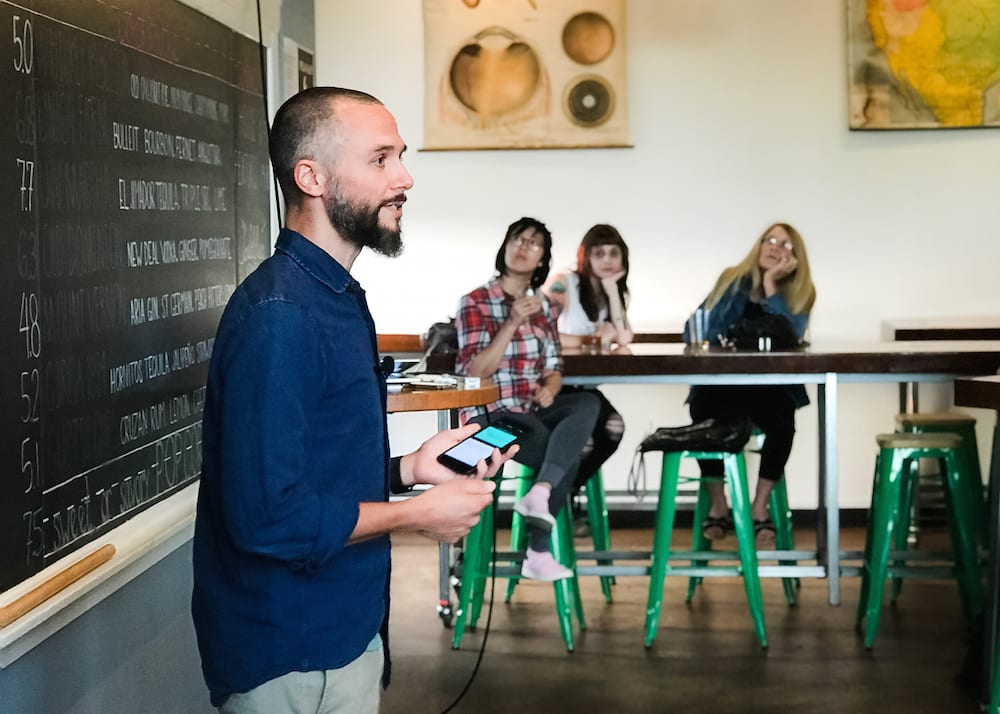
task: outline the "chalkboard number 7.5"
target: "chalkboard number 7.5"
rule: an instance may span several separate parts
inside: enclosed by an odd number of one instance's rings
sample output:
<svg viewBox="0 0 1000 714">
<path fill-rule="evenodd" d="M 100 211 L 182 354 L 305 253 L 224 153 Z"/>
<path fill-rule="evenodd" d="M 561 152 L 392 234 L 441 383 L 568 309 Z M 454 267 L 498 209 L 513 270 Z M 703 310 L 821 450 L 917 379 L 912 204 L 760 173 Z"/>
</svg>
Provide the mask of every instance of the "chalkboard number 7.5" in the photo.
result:
<svg viewBox="0 0 1000 714">
<path fill-rule="evenodd" d="M 32 73 L 33 63 L 33 34 L 31 21 L 26 18 L 22 20 L 19 15 L 14 15 L 12 21 L 13 40 L 14 48 L 13 67 L 15 71 L 28 75 Z"/>
</svg>

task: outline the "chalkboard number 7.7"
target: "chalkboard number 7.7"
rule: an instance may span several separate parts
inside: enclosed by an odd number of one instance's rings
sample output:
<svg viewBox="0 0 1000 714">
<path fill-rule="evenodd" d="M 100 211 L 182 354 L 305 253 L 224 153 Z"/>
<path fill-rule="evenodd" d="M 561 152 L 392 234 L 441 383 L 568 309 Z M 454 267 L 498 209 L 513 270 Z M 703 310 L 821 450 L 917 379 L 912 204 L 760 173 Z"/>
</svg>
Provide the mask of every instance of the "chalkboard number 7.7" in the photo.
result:
<svg viewBox="0 0 1000 714">
<path fill-rule="evenodd" d="M 38 299 L 35 293 L 26 294 L 22 292 L 19 325 L 19 332 L 24 333 L 27 358 L 39 358 L 41 350 L 41 334 L 39 322 L 39 312 Z"/>
<path fill-rule="evenodd" d="M 32 73 L 33 63 L 33 34 L 31 21 L 26 18 L 22 20 L 19 15 L 14 15 L 12 20 L 13 42 L 14 48 L 13 67 L 15 71 L 28 75 Z"/>
<path fill-rule="evenodd" d="M 20 182 L 21 212 L 27 212 L 32 210 L 32 199 L 34 187 L 34 174 L 35 162 L 31 160 L 16 158 L 17 166 L 19 167 L 21 175 Z"/>
</svg>

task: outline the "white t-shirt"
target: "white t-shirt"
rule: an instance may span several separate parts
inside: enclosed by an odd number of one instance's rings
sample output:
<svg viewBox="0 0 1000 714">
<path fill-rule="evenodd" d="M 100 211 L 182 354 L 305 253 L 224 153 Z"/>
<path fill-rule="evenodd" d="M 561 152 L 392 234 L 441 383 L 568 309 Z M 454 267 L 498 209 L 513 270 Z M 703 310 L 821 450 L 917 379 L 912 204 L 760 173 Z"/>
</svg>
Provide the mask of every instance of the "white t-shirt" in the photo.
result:
<svg viewBox="0 0 1000 714">
<path fill-rule="evenodd" d="M 565 295 L 566 305 L 558 319 L 558 329 L 561 334 L 584 336 L 596 333 L 596 325 L 588 317 L 580 301 L 579 276 L 574 270 L 565 272 L 566 291 Z M 597 324 L 608 320 L 608 310 L 606 306 L 600 309 Z"/>
</svg>

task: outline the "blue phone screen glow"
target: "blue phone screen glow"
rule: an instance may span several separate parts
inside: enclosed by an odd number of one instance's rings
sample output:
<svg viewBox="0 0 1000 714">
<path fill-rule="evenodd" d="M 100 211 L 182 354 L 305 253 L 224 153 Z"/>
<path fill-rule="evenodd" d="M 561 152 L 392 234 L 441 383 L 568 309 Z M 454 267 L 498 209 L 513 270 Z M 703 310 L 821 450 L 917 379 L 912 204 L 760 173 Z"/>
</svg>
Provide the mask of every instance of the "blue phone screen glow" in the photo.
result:
<svg viewBox="0 0 1000 714">
<path fill-rule="evenodd" d="M 516 440 L 517 436 L 492 426 L 486 426 L 474 435 L 474 438 L 497 448 L 502 449 L 509 445 Z"/>
</svg>

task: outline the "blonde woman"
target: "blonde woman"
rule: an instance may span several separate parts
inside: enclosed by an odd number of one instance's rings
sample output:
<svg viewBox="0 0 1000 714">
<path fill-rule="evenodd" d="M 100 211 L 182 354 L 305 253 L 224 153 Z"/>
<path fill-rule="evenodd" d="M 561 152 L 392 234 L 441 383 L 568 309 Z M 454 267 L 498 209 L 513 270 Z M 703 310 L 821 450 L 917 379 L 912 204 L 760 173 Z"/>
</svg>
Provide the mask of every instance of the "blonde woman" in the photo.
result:
<svg viewBox="0 0 1000 714">
<path fill-rule="evenodd" d="M 768 227 L 739 264 L 725 269 L 700 307 L 708 313 L 706 338 L 716 345 L 729 327 L 742 319 L 766 313 L 785 317 L 800 338 L 804 336 L 816 293 L 812 280 L 805 245 L 799 232 L 786 223 L 777 223 Z M 795 410 L 810 403 L 802 385 L 752 386 L 750 385 L 693 386 L 688 398 L 692 419 L 697 422 L 712 417 L 718 418 L 749 417 L 765 435 L 752 509 L 757 546 L 765 549 L 775 544 L 775 529 L 768 511 L 768 500 L 776 482 L 781 479 L 791 450 L 795 429 Z M 721 480 L 708 485 L 713 499 L 709 514 L 702 526 L 706 537 L 713 540 L 723 538 L 733 526 Z M 701 461 L 701 473 L 706 476 L 722 476 L 722 463 L 718 461 Z M 685 325 L 685 335 L 693 334 L 693 324 Z"/>
</svg>

